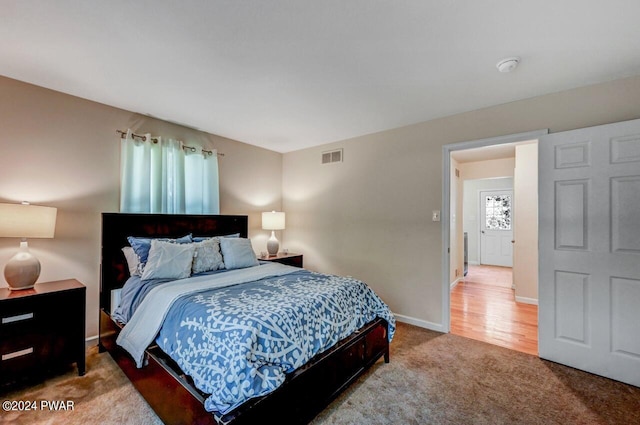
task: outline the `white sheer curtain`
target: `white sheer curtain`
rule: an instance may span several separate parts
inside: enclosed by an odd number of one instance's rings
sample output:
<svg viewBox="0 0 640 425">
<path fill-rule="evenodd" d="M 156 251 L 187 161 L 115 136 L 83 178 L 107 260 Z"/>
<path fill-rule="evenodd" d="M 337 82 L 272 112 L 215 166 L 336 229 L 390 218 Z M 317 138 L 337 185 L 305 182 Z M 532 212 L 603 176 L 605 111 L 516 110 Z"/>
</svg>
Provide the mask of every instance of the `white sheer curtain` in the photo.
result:
<svg viewBox="0 0 640 425">
<path fill-rule="evenodd" d="M 210 154 L 200 148 L 188 149 L 186 154 L 181 142 L 171 139 L 165 139 L 145 134 L 144 138 L 134 135 L 129 129 L 121 141 L 121 194 L 120 211 L 132 213 L 205 214 L 219 214 L 219 188 L 217 154 L 215 150 Z"/>
<path fill-rule="evenodd" d="M 196 214 L 219 213 L 219 200 L 218 167 L 217 150 L 208 151 L 196 150 L 196 152 L 188 151 L 185 155 L 185 179 L 188 183 L 185 187 L 185 212 L 188 214 Z"/>
</svg>

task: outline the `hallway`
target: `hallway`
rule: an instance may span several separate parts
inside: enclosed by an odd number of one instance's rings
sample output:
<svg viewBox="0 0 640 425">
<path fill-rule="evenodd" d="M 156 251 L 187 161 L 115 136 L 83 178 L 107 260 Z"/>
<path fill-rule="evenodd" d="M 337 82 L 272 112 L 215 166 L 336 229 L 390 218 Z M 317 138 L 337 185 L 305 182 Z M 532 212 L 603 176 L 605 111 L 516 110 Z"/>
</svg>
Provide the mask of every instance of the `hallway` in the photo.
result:
<svg viewBox="0 0 640 425">
<path fill-rule="evenodd" d="M 537 321 L 538 307 L 534 305 L 515 302 L 514 291 L 511 287 L 512 281 L 512 269 L 507 267 L 469 265 L 468 274 L 451 292 L 451 333 L 538 356 L 537 334 L 538 330 Z"/>
</svg>

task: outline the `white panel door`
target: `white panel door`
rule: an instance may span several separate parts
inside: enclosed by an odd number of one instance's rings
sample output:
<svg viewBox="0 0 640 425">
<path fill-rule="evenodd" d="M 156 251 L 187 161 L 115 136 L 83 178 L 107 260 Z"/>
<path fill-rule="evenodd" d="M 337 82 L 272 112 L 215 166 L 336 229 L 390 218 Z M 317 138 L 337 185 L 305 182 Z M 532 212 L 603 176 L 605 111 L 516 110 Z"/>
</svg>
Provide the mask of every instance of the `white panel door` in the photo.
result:
<svg viewBox="0 0 640 425">
<path fill-rule="evenodd" d="M 509 190 L 498 190 L 494 191 L 480 191 L 480 209 L 481 213 L 480 234 L 480 264 L 512 267 L 513 261 L 513 250 L 512 246 L 513 234 L 513 219 L 512 215 L 513 195 L 513 191 Z"/>
<path fill-rule="evenodd" d="M 631 384 L 640 386 L 640 120 L 625 122 L 559 133 L 541 137 L 539 143 L 539 350 L 540 357 Z"/>
</svg>

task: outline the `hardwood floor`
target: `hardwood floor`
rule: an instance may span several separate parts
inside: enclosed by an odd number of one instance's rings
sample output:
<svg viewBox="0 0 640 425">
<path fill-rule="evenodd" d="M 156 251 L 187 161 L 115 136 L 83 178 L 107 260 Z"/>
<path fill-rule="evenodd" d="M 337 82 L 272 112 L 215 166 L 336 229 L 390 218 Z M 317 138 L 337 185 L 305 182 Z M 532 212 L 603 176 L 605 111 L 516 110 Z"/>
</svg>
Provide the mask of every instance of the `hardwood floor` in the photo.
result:
<svg viewBox="0 0 640 425">
<path fill-rule="evenodd" d="M 512 268 L 489 266 L 475 266 L 469 265 L 468 274 L 451 292 L 451 333 L 538 356 L 537 327 L 538 306 L 520 303 L 515 302 L 514 291 L 511 287 L 512 281 Z"/>
</svg>

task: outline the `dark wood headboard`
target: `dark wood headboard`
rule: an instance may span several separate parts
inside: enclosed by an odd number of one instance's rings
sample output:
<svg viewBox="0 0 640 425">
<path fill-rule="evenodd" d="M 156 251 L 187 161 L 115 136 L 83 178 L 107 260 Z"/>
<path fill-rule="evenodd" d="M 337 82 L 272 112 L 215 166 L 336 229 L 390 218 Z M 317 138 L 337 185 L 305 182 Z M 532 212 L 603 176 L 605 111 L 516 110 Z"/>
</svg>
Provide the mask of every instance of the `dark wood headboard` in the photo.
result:
<svg viewBox="0 0 640 425">
<path fill-rule="evenodd" d="M 240 215 L 188 215 L 152 214 L 103 213 L 102 218 L 101 275 L 100 307 L 109 310 L 110 304 L 111 290 L 121 288 L 129 277 L 129 273 L 125 258 L 121 249 L 129 244 L 127 240 L 127 236 L 150 237 L 162 237 L 177 238 L 190 233 L 194 236 L 218 236 L 239 233 L 241 237 L 248 237 L 248 217 Z"/>
</svg>

